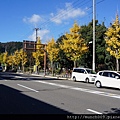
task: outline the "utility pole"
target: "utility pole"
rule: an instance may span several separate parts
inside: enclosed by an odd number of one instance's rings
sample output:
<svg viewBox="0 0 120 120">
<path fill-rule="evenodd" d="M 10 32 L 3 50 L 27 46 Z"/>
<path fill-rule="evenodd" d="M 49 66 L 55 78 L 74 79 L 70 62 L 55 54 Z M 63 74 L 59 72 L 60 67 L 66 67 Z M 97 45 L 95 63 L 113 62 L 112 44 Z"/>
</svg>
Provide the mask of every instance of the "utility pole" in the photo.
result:
<svg viewBox="0 0 120 120">
<path fill-rule="evenodd" d="M 97 0 L 93 0 L 93 62 L 92 69 L 95 70 L 95 10 L 96 12 L 95 8 L 95 3 L 96 5 L 95 1 Z"/>
<path fill-rule="evenodd" d="M 41 29 L 38 28 L 33 29 L 36 31 L 36 43 L 37 41 L 37 37 L 38 39 L 37 35 L 37 31 Z"/>
<path fill-rule="evenodd" d="M 36 43 L 37 43 L 38 38 L 37 35 L 37 30 L 38 32 L 39 28 L 34 28 L 34 29 L 36 32 Z M 36 68 L 36 74 L 38 70 L 38 69 L 37 65 Z M 35 45 L 35 52 L 36 50 L 36 44 Z"/>
</svg>

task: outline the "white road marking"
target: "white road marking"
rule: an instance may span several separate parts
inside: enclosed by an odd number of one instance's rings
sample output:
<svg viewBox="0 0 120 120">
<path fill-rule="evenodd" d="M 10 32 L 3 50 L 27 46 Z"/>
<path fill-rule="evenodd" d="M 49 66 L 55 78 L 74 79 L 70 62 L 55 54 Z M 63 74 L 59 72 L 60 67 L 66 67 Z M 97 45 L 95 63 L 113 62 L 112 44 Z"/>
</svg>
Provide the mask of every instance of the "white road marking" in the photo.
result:
<svg viewBox="0 0 120 120">
<path fill-rule="evenodd" d="M 27 89 L 31 90 L 35 92 L 40 92 L 36 90 L 25 86 L 20 84 L 17 84 L 17 85 Z"/>
<path fill-rule="evenodd" d="M 91 109 L 87 109 L 87 110 L 96 114 L 103 114 L 101 113 Z"/>
<path fill-rule="evenodd" d="M 111 98 L 116 98 L 120 99 L 120 95 L 116 94 L 109 93 L 100 91 L 93 90 L 82 88 L 76 87 L 65 85 L 54 83 L 42 81 L 36 81 L 34 82 L 39 82 L 45 84 L 56 86 L 64 88 L 68 88 L 69 89 L 81 91 L 89 93 L 91 93 L 104 96 L 113 97 Z"/>
</svg>

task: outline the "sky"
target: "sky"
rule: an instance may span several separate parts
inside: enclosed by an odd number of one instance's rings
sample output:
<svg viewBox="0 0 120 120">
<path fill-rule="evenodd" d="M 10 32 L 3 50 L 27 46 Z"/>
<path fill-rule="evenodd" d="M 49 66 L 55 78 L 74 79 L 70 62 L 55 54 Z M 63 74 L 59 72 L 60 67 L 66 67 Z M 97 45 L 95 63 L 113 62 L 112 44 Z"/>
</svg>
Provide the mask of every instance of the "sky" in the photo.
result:
<svg viewBox="0 0 120 120">
<path fill-rule="evenodd" d="M 35 41 L 36 39 L 36 33 L 35 28 L 40 28 L 37 32 L 37 36 L 40 37 L 42 43 L 46 43 L 53 38 L 56 40 L 67 32 L 69 33 L 69 29 L 74 26 L 73 25 L 75 21 L 81 26 L 84 25 L 88 25 L 88 23 L 92 21 L 93 15 L 93 0 L 0 0 L 0 41 L 1 43 L 12 42 L 12 41 L 17 42 L 23 42 L 23 40 Z M 96 10 L 95 14 L 98 21 L 100 23 L 104 22 L 107 28 L 108 27 L 109 27 L 111 22 L 112 23 L 115 19 L 117 13 L 120 17 L 120 0 L 96 0 Z"/>
</svg>

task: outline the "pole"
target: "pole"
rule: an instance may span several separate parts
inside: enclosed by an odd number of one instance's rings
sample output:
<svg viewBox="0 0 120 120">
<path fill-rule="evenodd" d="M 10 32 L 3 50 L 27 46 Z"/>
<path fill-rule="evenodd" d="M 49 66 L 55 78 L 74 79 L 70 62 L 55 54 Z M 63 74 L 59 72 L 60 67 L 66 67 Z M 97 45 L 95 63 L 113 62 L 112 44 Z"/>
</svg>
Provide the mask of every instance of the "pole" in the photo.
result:
<svg viewBox="0 0 120 120">
<path fill-rule="evenodd" d="M 95 70 L 95 0 L 93 0 L 93 62 L 92 69 Z"/>
<path fill-rule="evenodd" d="M 46 74 L 46 53 L 47 55 L 46 50 L 46 45 L 45 43 L 44 50 L 44 77 Z"/>
<path fill-rule="evenodd" d="M 36 44 L 37 42 L 37 38 L 38 40 L 37 34 L 37 30 L 38 32 L 39 28 L 35 28 L 36 34 Z M 38 67 L 36 65 L 36 74 L 38 71 Z M 36 50 L 36 45 L 35 47 L 35 52 Z"/>
<path fill-rule="evenodd" d="M 36 43 L 37 41 L 37 32 L 39 29 L 40 28 L 35 28 L 36 34 Z"/>
</svg>

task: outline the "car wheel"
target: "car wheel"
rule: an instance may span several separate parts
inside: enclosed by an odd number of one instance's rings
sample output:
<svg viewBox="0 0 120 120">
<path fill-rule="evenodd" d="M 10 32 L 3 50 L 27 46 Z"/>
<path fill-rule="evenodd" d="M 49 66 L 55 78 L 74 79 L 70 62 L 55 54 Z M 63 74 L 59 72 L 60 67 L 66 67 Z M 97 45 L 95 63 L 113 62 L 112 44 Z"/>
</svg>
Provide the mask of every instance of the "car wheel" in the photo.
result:
<svg viewBox="0 0 120 120">
<path fill-rule="evenodd" d="M 76 82 L 76 77 L 73 77 L 73 81 Z"/>
<path fill-rule="evenodd" d="M 96 85 L 97 88 L 100 88 L 101 86 L 101 82 L 97 81 L 95 85 Z"/>
<path fill-rule="evenodd" d="M 86 78 L 85 81 L 87 83 L 89 83 L 89 78 Z"/>
</svg>

